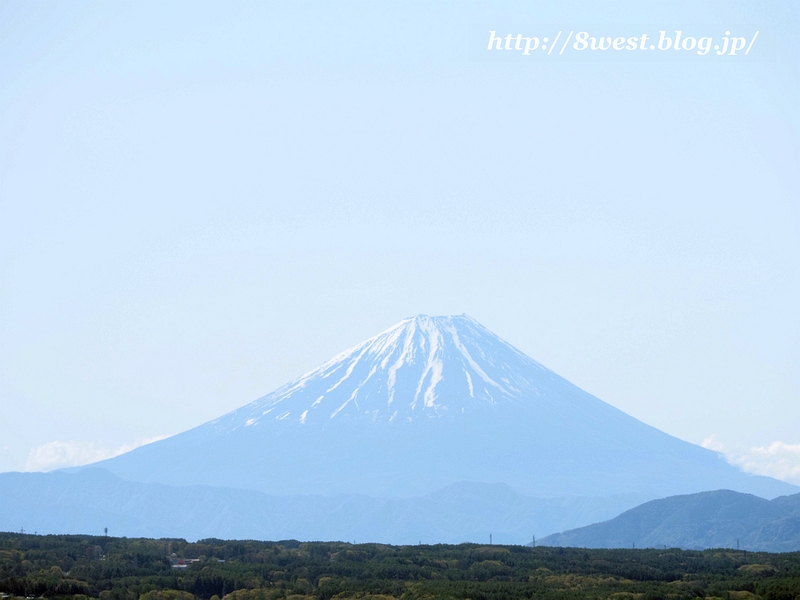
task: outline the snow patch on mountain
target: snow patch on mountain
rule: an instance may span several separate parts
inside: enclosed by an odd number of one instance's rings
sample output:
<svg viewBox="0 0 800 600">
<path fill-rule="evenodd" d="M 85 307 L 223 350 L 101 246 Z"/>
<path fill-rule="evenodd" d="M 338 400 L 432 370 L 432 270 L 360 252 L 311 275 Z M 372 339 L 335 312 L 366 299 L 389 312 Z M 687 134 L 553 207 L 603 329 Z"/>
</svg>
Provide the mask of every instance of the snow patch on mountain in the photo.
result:
<svg viewBox="0 0 800 600">
<path fill-rule="evenodd" d="M 521 379 L 518 373 L 534 369 L 541 374 L 549 371 L 508 344 L 466 315 L 435 317 L 420 315 L 402 321 L 381 333 L 339 354 L 320 366 L 275 391 L 213 422 L 219 431 L 257 425 L 265 419 L 294 420 L 301 424 L 339 418 L 365 418 L 379 422 L 410 421 L 416 418 L 437 418 L 452 412 L 463 412 L 477 406 L 492 406 L 500 402 L 518 402 L 527 393 L 537 394 L 538 390 L 530 379 Z M 485 350 L 486 346 L 494 349 L 490 359 Z"/>
</svg>

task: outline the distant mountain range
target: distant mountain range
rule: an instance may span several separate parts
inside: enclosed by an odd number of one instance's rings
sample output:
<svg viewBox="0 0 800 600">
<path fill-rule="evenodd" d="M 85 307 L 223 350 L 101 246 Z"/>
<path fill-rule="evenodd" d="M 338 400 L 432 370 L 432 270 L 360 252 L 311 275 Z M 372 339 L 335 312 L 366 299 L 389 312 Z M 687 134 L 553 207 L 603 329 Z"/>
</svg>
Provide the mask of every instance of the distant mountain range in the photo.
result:
<svg viewBox="0 0 800 600">
<path fill-rule="evenodd" d="M 800 550 L 800 494 L 776 498 L 771 501 L 751 495 L 727 490 L 718 490 L 651 501 L 627 511 L 608 521 L 548 536 L 541 540 L 541 545 L 585 547 L 589 548 L 678 547 L 686 549 L 723 548 L 737 548 L 756 551 L 784 552 Z"/>
<path fill-rule="evenodd" d="M 620 506 L 637 504 L 633 498 L 571 498 L 537 499 L 525 497 L 503 484 L 457 483 L 421 497 L 384 499 L 360 495 L 307 495 L 271 496 L 255 491 L 200 486 L 173 486 L 125 481 L 103 469 L 93 468 L 74 473 L 0 473 L 0 530 L 57 533 L 99 533 L 107 526 L 111 535 L 134 537 L 180 537 L 191 540 L 213 537 L 227 539 L 242 538 L 272 540 L 286 539 L 379 542 L 405 544 L 444 542 L 487 542 L 491 533 L 495 543 L 524 544 L 534 536 L 594 522 L 599 514 L 608 518 L 618 514 Z"/>
<path fill-rule="evenodd" d="M 605 522 L 579 527 L 599 518 L 616 516 L 620 506 L 635 504 L 632 498 L 575 498 L 536 499 L 523 496 L 503 484 L 458 483 L 418 498 L 384 499 L 358 495 L 321 496 L 317 495 L 271 496 L 259 492 L 202 486 L 172 486 L 124 481 L 104 469 L 93 468 L 74 473 L 0 473 L 0 531 L 20 531 L 47 533 L 97 533 L 107 527 L 113 536 L 184 538 L 192 541 L 205 538 L 278 540 L 283 539 L 377 542 L 400 544 L 486 542 L 489 536 L 498 544 L 530 544 L 535 533 L 538 545 L 601 548 L 678 547 L 688 549 L 723 547 L 757 551 L 783 552 L 800 550 L 800 494 L 767 500 L 751 495 L 725 490 L 678 496 L 647 502 Z M 566 529 L 563 533 L 545 534 Z"/>
<path fill-rule="evenodd" d="M 336 356 L 318 368 L 251 403 L 196 428 L 94 465 L 51 474 L 0 474 L 0 527 L 36 529 L 45 532 L 97 531 L 106 526 L 124 535 L 322 539 L 358 539 L 398 543 L 482 541 L 491 533 L 497 542 L 524 543 L 534 534 L 541 535 L 602 521 L 650 499 L 726 488 L 767 498 L 797 493 L 800 488 L 766 477 L 749 475 L 728 464 L 721 455 L 669 435 L 639 421 L 582 390 L 514 348 L 466 315 L 439 317 L 419 316 L 406 320 Z"/>
</svg>

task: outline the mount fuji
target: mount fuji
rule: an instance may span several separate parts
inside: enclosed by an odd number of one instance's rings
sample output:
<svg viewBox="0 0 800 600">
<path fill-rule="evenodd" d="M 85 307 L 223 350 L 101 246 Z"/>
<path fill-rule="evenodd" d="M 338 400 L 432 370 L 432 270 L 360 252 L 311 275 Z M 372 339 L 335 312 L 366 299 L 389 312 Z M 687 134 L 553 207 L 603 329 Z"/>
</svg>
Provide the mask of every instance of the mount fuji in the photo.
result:
<svg viewBox="0 0 800 600">
<path fill-rule="evenodd" d="M 274 495 L 305 494 L 361 494 L 386 498 L 405 498 L 426 494 L 455 483 L 505 484 L 525 495 L 536 497 L 616 497 L 641 500 L 725 488 L 769 498 L 798 492 L 798 488 L 771 478 L 749 475 L 726 463 L 719 454 L 676 438 L 643 423 L 582 390 L 519 351 L 466 315 L 433 317 L 421 315 L 404 321 L 336 356 L 324 364 L 256 401 L 186 432 L 96 464 L 129 481 L 175 485 L 201 485 L 252 490 Z"/>
</svg>

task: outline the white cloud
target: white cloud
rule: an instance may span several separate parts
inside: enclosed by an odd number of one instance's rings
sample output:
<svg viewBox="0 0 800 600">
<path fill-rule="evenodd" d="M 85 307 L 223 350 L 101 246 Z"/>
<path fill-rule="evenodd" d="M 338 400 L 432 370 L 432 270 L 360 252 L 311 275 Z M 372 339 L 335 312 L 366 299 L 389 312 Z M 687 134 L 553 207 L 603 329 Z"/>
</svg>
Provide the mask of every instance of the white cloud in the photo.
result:
<svg viewBox="0 0 800 600">
<path fill-rule="evenodd" d="M 788 444 L 781 441 L 777 441 L 766 447 L 753 447 L 746 453 L 736 458 L 734 464 L 738 465 L 746 472 L 774 477 L 791 483 L 800 484 L 800 444 Z"/>
<path fill-rule="evenodd" d="M 701 442 L 701 446 L 708 449 L 718 452 L 722 453 L 726 453 L 726 449 L 724 445 L 716 439 L 716 434 L 712 434 Z"/>
<path fill-rule="evenodd" d="M 85 465 L 123 454 L 141 446 L 166 438 L 168 436 L 159 436 L 151 438 L 141 439 L 112 449 L 99 442 L 73 441 L 64 442 L 54 441 L 32 448 L 29 452 L 24 471 L 48 471 L 60 468 Z"/>
<path fill-rule="evenodd" d="M 701 443 L 703 447 L 723 453 L 729 463 L 737 466 L 748 473 L 773 477 L 791 483 L 800 485 L 800 444 L 788 444 L 779 440 L 767 446 L 757 446 L 739 450 L 730 449 L 716 439 L 715 435 L 711 435 Z"/>
</svg>

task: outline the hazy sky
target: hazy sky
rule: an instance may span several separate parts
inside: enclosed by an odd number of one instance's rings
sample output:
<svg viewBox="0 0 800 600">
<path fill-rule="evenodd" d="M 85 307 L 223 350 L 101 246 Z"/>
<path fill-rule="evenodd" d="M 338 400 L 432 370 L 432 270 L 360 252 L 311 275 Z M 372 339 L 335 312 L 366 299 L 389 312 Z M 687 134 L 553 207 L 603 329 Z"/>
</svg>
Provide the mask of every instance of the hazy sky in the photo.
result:
<svg viewBox="0 0 800 600">
<path fill-rule="evenodd" d="M 245 404 L 409 315 L 466 313 L 540 362 L 618 408 L 677 437 L 726 451 L 734 463 L 800 483 L 800 183 L 798 38 L 800 11 L 796 2 L 692 2 L 681 3 L 597 2 L 136 2 L 1 2 L 0 7 L 0 470 L 45 469 L 99 458 L 154 438 L 179 432 Z M 568 26 L 644 24 L 654 30 L 697 27 L 717 36 L 733 26 L 756 25 L 776 42 L 771 61 L 475 61 L 469 31 L 552 23 Z"/>
</svg>

